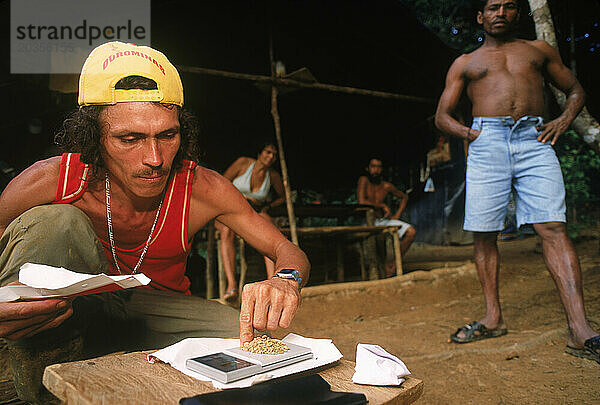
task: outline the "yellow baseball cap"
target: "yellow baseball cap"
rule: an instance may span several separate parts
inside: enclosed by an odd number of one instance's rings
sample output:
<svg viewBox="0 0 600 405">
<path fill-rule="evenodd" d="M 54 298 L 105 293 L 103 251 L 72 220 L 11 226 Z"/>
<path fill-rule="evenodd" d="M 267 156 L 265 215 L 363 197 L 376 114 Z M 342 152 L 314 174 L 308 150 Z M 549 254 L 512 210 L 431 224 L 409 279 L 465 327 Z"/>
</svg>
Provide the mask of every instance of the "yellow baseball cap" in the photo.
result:
<svg viewBox="0 0 600 405">
<path fill-rule="evenodd" d="M 158 102 L 183 106 L 183 88 L 180 77 L 176 69 L 162 53 L 149 47 L 115 41 L 103 44 L 95 48 L 90 54 L 83 65 L 79 81 L 78 105 L 82 106 L 91 105 L 108 105 L 123 102 L 145 101 Z M 127 76 L 141 76 L 157 82 L 157 89 L 152 90 L 130 89 L 132 90 L 115 89 L 115 85 L 118 81 Z"/>
</svg>

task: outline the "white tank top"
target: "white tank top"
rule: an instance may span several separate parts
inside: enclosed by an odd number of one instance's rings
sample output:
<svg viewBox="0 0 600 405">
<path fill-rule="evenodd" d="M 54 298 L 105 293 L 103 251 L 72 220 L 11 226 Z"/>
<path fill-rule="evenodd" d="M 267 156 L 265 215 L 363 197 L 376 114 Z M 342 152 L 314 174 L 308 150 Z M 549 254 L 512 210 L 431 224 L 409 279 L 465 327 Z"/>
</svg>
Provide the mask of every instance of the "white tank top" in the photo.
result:
<svg viewBox="0 0 600 405">
<path fill-rule="evenodd" d="M 252 171 L 254 166 L 256 162 L 253 162 L 243 174 L 232 181 L 233 185 L 245 196 L 252 198 L 260 202 L 265 201 L 268 195 L 271 186 L 270 179 L 270 173 L 268 169 L 267 171 L 263 183 L 259 189 L 255 192 L 251 192 L 251 181 Z"/>
</svg>

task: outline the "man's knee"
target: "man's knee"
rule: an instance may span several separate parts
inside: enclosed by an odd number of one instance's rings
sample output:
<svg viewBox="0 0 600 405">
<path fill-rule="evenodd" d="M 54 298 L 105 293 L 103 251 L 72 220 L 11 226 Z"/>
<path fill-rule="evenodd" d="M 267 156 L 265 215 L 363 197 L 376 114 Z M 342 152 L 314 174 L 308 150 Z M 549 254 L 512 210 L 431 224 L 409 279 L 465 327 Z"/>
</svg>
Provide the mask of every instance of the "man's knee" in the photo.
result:
<svg viewBox="0 0 600 405">
<path fill-rule="evenodd" d="M 475 246 L 482 245 L 482 246 L 489 245 L 496 245 L 497 241 L 498 232 L 473 232 L 473 237 Z"/>
<path fill-rule="evenodd" d="M 416 234 L 417 233 L 415 228 L 411 226 L 406 231 L 403 237 L 404 239 L 411 240 L 415 238 Z"/>
<path fill-rule="evenodd" d="M 546 223 L 542 223 L 534 224 L 534 228 L 540 237 L 543 239 L 568 238 L 568 236 L 565 223 L 561 222 L 550 222 Z"/>
<path fill-rule="evenodd" d="M 107 259 L 90 220 L 84 212 L 70 205 L 45 205 L 32 208 L 21 215 L 10 224 L 2 236 L 2 243 L 0 249 L 0 268 L 2 268 L 1 283 L 10 282 L 22 264 L 29 262 L 67 268 L 74 271 L 89 273 L 105 272 L 107 268 Z M 8 273 L 13 274 L 9 278 Z"/>
<path fill-rule="evenodd" d="M 47 236 L 58 237 L 65 236 L 72 237 L 73 233 L 81 229 L 92 228 L 91 221 L 83 211 L 71 205 L 65 204 L 58 205 L 46 205 L 34 207 L 22 214 L 10 224 L 8 229 L 12 226 L 18 227 L 27 232 L 37 232 Z"/>
</svg>

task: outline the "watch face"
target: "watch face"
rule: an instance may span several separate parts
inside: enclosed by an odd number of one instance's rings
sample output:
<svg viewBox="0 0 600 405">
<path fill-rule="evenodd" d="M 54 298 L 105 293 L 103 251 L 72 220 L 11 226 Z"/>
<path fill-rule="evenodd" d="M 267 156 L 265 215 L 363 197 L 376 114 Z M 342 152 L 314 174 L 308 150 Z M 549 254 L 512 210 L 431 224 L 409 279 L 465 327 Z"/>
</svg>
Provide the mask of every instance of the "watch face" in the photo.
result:
<svg viewBox="0 0 600 405">
<path fill-rule="evenodd" d="M 302 279 L 299 272 L 297 270 L 293 269 L 283 269 L 281 270 L 275 274 L 275 277 L 278 277 L 286 279 L 294 279 L 298 284 L 300 286 L 302 282 Z"/>
</svg>

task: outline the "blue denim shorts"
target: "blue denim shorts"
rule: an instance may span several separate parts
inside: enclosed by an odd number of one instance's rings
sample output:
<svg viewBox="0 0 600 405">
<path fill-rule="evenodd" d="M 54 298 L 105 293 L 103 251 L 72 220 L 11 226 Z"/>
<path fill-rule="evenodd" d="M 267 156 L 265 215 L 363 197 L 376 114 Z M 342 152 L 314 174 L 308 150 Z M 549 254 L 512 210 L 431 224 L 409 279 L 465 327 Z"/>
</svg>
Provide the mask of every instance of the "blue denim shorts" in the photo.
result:
<svg viewBox="0 0 600 405">
<path fill-rule="evenodd" d="M 481 134 L 469 145 L 467 163 L 465 217 L 464 229 L 468 231 L 481 232 L 502 231 L 512 188 L 516 191 L 516 217 L 518 226 L 525 224 L 553 222 L 566 222 L 565 211 L 565 192 L 562 174 L 558 160 L 550 142 L 542 143 L 537 140 L 539 133 L 536 128 L 544 122 L 541 117 L 524 116 L 516 122 L 510 117 L 476 117 L 473 121 L 472 129 L 480 130 Z"/>
</svg>

